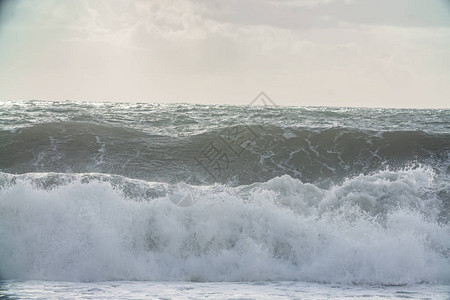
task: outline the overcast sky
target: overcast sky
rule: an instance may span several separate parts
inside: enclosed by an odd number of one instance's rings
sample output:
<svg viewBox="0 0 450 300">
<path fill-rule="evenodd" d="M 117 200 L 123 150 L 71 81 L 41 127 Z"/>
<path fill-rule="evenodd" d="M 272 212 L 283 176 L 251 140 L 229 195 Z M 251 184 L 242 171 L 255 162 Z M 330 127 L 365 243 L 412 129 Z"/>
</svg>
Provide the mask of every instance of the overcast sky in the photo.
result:
<svg viewBox="0 0 450 300">
<path fill-rule="evenodd" d="M 291 105 L 450 108 L 450 0 L 209 0 L 67 0 L 1 0 L 0 5 L 0 100 L 23 99 L 153 102 L 186 102 L 210 104 L 248 104 L 260 91 L 264 91 L 279 105 Z"/>
</svg>

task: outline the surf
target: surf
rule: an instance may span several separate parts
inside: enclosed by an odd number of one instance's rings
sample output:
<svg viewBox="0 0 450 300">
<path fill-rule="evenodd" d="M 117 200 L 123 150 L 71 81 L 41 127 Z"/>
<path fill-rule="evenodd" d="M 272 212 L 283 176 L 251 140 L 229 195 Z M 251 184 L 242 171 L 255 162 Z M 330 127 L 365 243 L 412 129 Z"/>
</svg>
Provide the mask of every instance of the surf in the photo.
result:
<svg viewBox="0 0 450 300">
<path fill-rule="evenodd" d="M 433 171 L 429 167 L 398 171 L 380 171 L 370 175 L 361 175 L 345 180 L 343 184 L 324 189 L 285 175 L 268 181 L 233 187 L 219 184 L 204 186 L 150 182 L 105 174 L 1 174 L 0 203 L 0 256 L 6 258 L 0 261 L 0 275 L 2 279 L 25 279 L 79 281 L 129 280 L 206 281 L 256 281 L 295 280 L 334 283 L 399 285 L 426 282 L 450 282 L 450 233 L 448 208 L 438 196 L 443 187 L 436 183 Z M 184 195 L 192 201 L 192 205 L 178 206 L 176 195 Z"/>
</svg>

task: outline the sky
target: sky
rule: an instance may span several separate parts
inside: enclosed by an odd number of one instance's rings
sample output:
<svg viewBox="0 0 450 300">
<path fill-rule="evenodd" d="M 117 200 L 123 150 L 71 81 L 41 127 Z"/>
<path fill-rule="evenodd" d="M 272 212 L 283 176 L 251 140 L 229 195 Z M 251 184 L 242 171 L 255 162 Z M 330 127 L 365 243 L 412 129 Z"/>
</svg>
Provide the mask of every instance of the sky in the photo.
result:
<svg viewBox="0 0 450 300">
<path fill-rule="evenodd" d="M 450 0 L 189 0 L 39 0 L 0 0 L 0 100 L 26 100 L 31 99 L 54 100 L 146 102 L 184 102 L 206 104 L 247 104 L 263 90 L 277 105 L 306 106 L 346 106 L 416 108 L 450 108 Z"/>
</svg>

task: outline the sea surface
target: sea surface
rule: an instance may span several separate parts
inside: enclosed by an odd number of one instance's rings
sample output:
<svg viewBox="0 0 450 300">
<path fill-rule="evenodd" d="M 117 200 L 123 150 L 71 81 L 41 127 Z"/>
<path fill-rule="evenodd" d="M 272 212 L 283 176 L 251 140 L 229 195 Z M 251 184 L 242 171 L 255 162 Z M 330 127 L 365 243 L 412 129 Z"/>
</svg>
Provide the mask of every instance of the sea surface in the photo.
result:
<svg viewBox="0 0 450 300">
<path fill-rule="evenodd" d="M 365 298 L 394 299 L 450 299 L 450 110 L 377 109 L 357 108 L 201 105 L 189 104 L 151 104 L 24 101 L 0 101 L 0 298 L 11 299 L 140 299 L 144 298 L 165 299 L 324 299 Z"/>
</svg>

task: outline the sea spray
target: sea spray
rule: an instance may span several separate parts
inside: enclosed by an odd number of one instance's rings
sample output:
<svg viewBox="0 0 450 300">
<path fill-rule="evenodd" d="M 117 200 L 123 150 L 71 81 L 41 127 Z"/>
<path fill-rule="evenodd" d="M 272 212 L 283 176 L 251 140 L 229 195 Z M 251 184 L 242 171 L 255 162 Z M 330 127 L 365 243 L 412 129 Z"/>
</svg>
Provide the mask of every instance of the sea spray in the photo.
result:
<svg viewBox="0 0 450 300">
<path fill-rule="evenodd" d="M 322 189 L 286 175 L 265 182 L 233 187 L 223 185 L 203 186 L 191 186 L 198 197 L 194 205 L 183 207 L 177 205 L 171 200 L 164 184 L 140 181 L 133 185 L 128 184 L 133 179 L 97 174 L 38 174 L 12 175 L 3 173 L 0 194 L 0 274 L 3 279 L 32 279 L 78 281 L 125 280 L 259 281 L 274 280 L 303 280 L 321 282 L 395 285 L 425 282 L 450 282 L 450 228 L 446 219 L 439 218 L 444 207 L 435 190 L 435 177 L 427 167 L 397 171 L 382 171 L 369 175 L 360 175 L 328 189 Z M 56 182 L 48 178 L 59 176 L 67 179 Z"/>
</svg>

